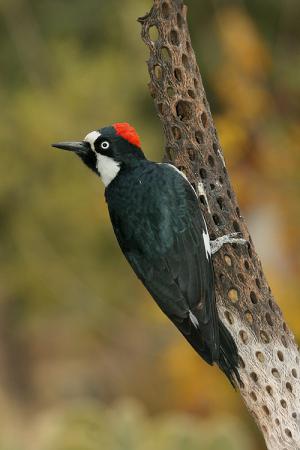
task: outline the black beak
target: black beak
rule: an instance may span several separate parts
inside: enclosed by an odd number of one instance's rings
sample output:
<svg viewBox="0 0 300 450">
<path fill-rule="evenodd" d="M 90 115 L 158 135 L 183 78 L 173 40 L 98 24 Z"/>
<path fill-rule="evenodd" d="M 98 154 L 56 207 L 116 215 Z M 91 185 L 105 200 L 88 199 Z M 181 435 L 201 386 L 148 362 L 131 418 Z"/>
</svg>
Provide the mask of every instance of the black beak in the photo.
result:
<svg viewBox="0 0 300 450">
<path fill-rule="evenodd" d="M 83 141 L 78 141 L 80 142 L 63 142 L 52 144 L 52 148 L 53 147 L 66 150 L 75 152 L 80 155 L 85 154 L 90 150 L 90 146 L 87 142 Z"/>
</svg>

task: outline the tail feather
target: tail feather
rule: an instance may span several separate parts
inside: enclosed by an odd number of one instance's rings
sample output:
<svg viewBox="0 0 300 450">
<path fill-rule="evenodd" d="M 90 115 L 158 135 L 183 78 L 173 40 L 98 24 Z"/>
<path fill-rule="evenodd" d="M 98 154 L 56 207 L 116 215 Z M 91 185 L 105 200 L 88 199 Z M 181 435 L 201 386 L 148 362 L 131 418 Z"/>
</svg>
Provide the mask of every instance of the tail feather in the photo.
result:
<svg viewBox="0 0 300 450">
<path fill-rule="evenodd" d="M 239 361 L 238 352 L 237 346 L 230 333 L 223 323 L 219 320 L 220 351 L 219 359 L 217 362 L 220 368 L 225 374 L 235 389 L 236 387 L 236 380 L 241 384 L 242 382 L 238 370 L 238 365 Z"/>
</svg>

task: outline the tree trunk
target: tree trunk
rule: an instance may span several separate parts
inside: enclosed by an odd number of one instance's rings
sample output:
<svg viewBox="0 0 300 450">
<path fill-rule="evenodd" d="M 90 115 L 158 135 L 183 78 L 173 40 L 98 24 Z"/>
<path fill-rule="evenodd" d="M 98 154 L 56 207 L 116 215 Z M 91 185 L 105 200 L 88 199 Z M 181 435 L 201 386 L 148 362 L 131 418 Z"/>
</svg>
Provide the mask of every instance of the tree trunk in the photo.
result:
<svg viewBox="0 0 300 450">
<path fill-rule="evenodd" d="M 268 449 L 295 450 L 300 448 L 300 377 L 299 354 L 293 335 L 283 320 L 282 314 L 272 295 L 261 266 L 229 180 L 223 156 L 192 47 L 186 19 L 186 7 L 181 0 L 155 0 L 151 11 L 139 20 L 142 25 L 142 38 L 151 51 L 148 66 L 151 80 L 149 85 L 166 137 L 165 159 L 173 163 L 185 173 L 197 192 L 208 227 L 211 239 L 235 232 L 241 232 L 249 245 L 225 245 L 214 257 L 214 265 L 219 316 L 226 324 L 238 346 L 240 358 L 240 372 L 243 385 L 239 388 L 244 401 L 264 436 Z"/>
</svg>

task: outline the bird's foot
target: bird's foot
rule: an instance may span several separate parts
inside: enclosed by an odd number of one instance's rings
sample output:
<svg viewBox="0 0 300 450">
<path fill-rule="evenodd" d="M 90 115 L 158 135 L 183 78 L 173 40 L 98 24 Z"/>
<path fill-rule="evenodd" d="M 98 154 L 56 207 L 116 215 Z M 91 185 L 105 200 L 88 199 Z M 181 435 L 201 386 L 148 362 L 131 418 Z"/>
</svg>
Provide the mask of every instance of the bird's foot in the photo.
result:
<svg viewBox="0 0 300 450">
<path fill-rule="evenodd" d="M 230 233 L 232 234 L 225 235 L 218 238 L 212 241 L 210 241 L 211 249 L 211 254 L 214 254 L 220 250 L 224 244 L 243 244 L 243 245 L 247 243 L 247 240 L 240 237 L 243 234 L 239 233 Z"/>
</svg>

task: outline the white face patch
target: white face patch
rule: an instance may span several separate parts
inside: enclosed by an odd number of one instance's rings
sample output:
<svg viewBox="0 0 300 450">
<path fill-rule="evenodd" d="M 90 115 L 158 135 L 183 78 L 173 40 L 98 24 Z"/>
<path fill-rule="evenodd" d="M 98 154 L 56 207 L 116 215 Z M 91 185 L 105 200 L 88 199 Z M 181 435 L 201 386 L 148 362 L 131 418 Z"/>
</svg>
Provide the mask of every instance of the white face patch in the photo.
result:
<svg viewBox="0 0 300 450">
<path fill-rule="evenodd" d="M 116 176 L 120 170 L 120 164 L 112 158 L 101 154 L 100 153 L 96 153 L 97 163 L 97 169 L 99 173 L 103 183 L 106 188 L 110 183 Z"/>
<path fill-rule="evenodd" d="M 97 139 L 101 134 L 99 131 L 93 131 L 89 133 L 88 133 L 84 139 L 84 141 L 89 143 L 93 151 L 94 150 L 95 152 L 95 148 L 94 144 Z"/>
<path fill-rule="evenodd" d="M 211 254 L 210 240 L 209 235 L 207 229 L 205 232 L 204 230 L 202 234 L 204 243 L 206 253 L 206 257 L 209 261 L 209 258 Z"/>
</svg>

